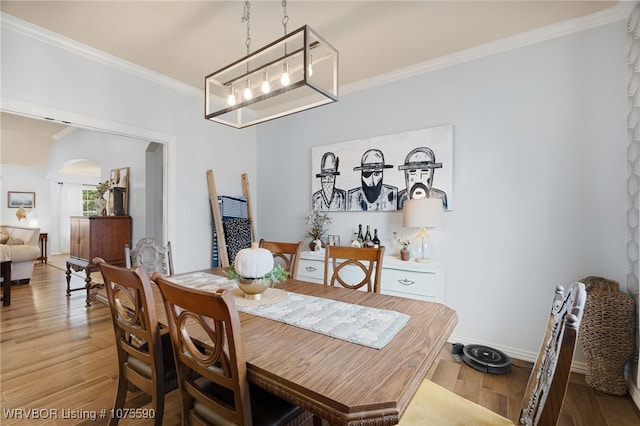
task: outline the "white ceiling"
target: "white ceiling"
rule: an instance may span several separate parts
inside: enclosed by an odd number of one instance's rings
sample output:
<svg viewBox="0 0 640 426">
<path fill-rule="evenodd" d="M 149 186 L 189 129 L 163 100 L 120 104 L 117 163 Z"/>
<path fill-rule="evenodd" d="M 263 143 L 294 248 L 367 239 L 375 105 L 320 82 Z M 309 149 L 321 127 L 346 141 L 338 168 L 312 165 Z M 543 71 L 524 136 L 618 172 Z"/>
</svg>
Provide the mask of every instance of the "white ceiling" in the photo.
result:
<svg viewBox="0 0 640 426">
<path fill-rule="evenodd" d="M 526 1 L 518 0 L 494 1 L 333 1 L 289 0 L 287 8 L 289 32 L 307 23 L 339 51 L 339 79 L 341 87 L 365 80 L 528 31 L 587 15 L 616 5 L 617 1 Z M 0 11 L 198 88 L 203 86 L 204 76 L 246 55 L 246 25 L 241 22 L 243 1 L 15 1 L 1 0 Z M 250 5 L 252 52 L 283 35 L 281 1 L 254 1 Z M 2 115 L 2 163 L 9 158 L 9 147 L 15 146 L 9 136 L 31 128 L 10 129 L 5 126 L 15 123 Z"/>
</svg>

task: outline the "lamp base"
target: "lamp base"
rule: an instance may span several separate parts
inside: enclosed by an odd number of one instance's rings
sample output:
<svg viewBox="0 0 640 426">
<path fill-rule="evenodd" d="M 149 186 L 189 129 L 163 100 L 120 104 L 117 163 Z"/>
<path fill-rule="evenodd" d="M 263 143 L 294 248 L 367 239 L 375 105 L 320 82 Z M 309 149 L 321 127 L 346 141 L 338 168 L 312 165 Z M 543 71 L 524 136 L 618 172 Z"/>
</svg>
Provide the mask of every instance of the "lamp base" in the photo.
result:
<svg viewBox="0 0 640 426">
<path fill-rule="evenodd" d="M 420 258 L 415 258 L 415 261 L 421 263 L 427 263 L 431 262 L 431 260 L 430 258 L 426 258 L 422 257 Z"/>
</svg>

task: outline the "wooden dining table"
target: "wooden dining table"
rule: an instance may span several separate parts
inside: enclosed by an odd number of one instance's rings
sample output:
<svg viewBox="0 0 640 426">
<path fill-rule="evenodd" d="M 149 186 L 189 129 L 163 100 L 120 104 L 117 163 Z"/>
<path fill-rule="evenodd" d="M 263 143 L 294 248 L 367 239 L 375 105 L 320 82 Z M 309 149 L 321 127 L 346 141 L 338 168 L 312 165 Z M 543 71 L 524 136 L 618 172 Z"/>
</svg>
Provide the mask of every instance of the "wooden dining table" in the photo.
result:
<svg viewBox="0 0 640 426">
<path fill-rule="evenodd" d="M 392 425 L 398 422 L 457 323 L 457 313 L 443 304 L 334 287 L 330 287 L 293 279 L 276 284 L 278 288 L 297 293 L 381 309 L 397 311 L 409 315 L 410 319 L 382 349 L 375 349 L 251 314 L 240 312 L 241 334 L 249 381 L 318 416 L 332 425 Z M 158 320 L 166 325 L 166 315 L 159 289 L 153 284 Z M 218 267 L 201 271 L 221 275 L 224 271 Z"/>
</svg>

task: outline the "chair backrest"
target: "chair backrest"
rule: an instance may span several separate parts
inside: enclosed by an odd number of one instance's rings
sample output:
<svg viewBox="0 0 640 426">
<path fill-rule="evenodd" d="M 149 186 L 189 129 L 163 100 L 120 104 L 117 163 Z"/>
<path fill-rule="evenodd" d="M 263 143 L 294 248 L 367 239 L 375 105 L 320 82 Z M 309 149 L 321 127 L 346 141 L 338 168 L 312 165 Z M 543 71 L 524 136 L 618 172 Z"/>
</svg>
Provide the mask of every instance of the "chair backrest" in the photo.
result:
<svg viewBox="0 0 640 426">
<path fill-rule="evenodd" d="M 154 396 L 158 393 L 157 378 L 161 377 L 163 381 L 165 376 L 161 338 L 150 281 L 144 269 L 139 267 L 134 270 L 107 264 L 102 258 L 94 258 L 92 262 L 99 268 L 103 278 L 110 309 L 116 340 L 118 359 L 121 371 L 125 374 L 128 380 L 144 391 Z"/>
<path fill-rule="evenodd" d="M 336 281 L 345 288 L 356 289 L 367 286 L 367 291 L 380 293 L 380 281 L 382 269 L 382 261 L 384 253 L 384 247 L 374 248 L 358 248 L 339 246 L 333 246 L 327 245 L 325 249 L 324 282 L 324 286 L 335 286 Z M 330 275 L 330 268 L 332 271 Z"/>
<path fill-rule="evenodd" d="M 209 415 L 219 418 L 218 423 L 251 424 L 251 407 L 247 373 L 240 333 L 240 321 L 232 292 L 221 289 L 214 293 L 182 287 L 167 280 L 158 274 L 154 274 L 153 279 L 160 288 L 165 304 L 178 372 L 179 385 L 182 393 L 183 408 L 183 420 L 198 418 L 194 408 L 195 404 L 206 407 Z M 209 381 L 205 389 L 203 382 L 193 378 L 199 375 Z M 199 341 L 198 345 L 194 344 L 194 340 Z M 192 337 L 195 331 L 198 337 Z"/>
<path fill-rule="evenodd" d="M 527 425 L 556 425 L 567 389 L 571 369 L 571 365 L 586 299 L 585 285 L 581 283 L 573 283 L 566 294 L 563 287 L 559 286 L 556 289 L 547 328 L 539 355 L 531 373 L 524 395 L 518 424 Z"/>
<path fill-rule="evenodd" d="M 300 254 L 303 242 L 294 243 L 282 242 L 266 241 L 262 238 L 259 243 L 259 246 L 272 252 L 275 262 L 282 261 L 283 268 L 290 273 L 290 278 L 296 278 Z"/>
<path fill-rule="evenodd" d="M 132 250 L 127 244 L 125 247 L 125 252 L 126 266 L 131 269 L 140 266 L 144 268 L 148 276 L 152 276 L 155 271 L 165 276 L 169 276 L 174 275 L 172 255 L 170 242 L 167 243 L 167 247 L 163 247 L 153 238 L 146 237 L 141 239 L 137 242 L 136 247 Z"/>
</svg>

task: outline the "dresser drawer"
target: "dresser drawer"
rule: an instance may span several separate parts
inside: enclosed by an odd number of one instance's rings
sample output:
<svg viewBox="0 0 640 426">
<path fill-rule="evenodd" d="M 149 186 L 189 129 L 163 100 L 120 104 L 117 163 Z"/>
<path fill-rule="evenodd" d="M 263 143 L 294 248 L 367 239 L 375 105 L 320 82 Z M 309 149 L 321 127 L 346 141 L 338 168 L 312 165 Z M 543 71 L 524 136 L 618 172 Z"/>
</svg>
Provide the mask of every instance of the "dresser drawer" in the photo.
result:
<svg viewBox="0 0 640 426">
<path fill-rule="evenodd" d="M 381 290 L 383 294 L 395 295 L 433 301 L 437 299 L 436 280 L 436 274 L 411 271 L 405 271 L 394 269 L 383 269 L 382 274 L 382 281 Z"/>
<path fill-rule="evenodd" d="M 381 278 L 381 293 L 401 297 L 444 303 L 444 267 L 442 261 L 432 259 L 432 261 L 427 263 L 401 261 L 397 256 L 384 256 Z M 313 252 L 303 252 L 300 256 L 297 275 L 297 279 L 314 283 L 323 284 L 324 280 L 324 254 Z M 350 264 L 346 269 L 353 279 L 361 280 L 362 271 Z"/>
<path fill-rule="evenodd" d="M 317 260 L 312 260 L 300 258 L 298 266 L 297 279 L 322 284 L 324 281 L 324 262 Z"/>
</svg>

